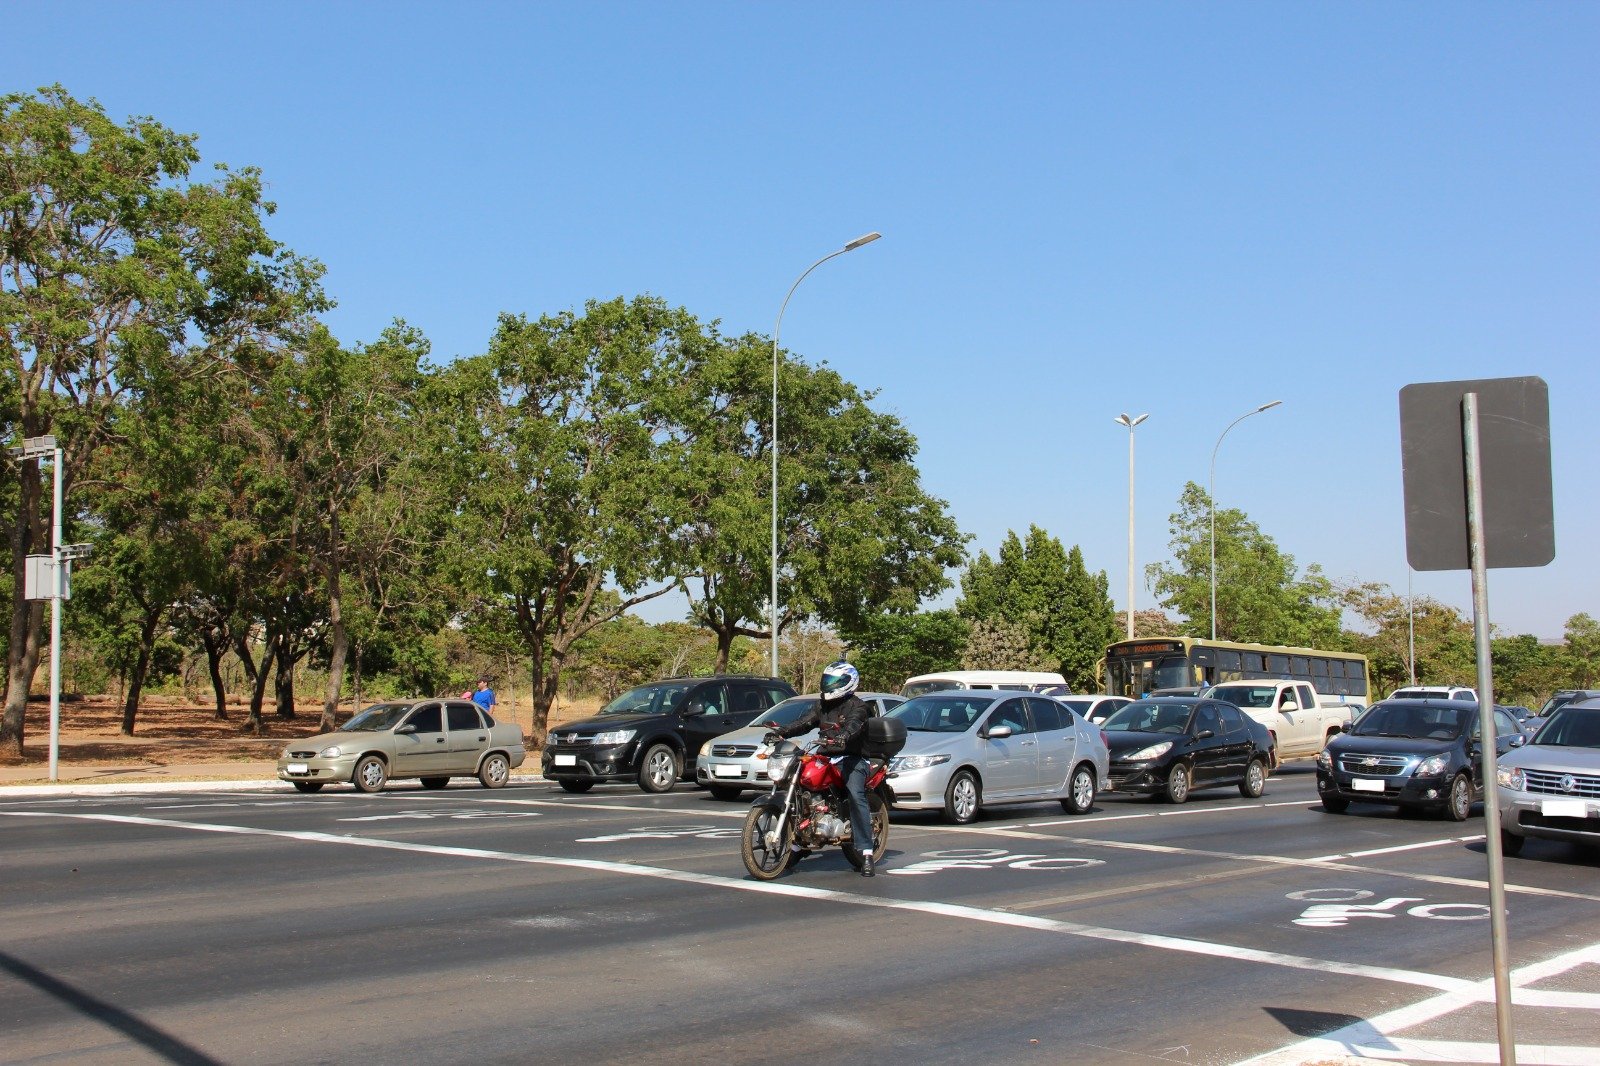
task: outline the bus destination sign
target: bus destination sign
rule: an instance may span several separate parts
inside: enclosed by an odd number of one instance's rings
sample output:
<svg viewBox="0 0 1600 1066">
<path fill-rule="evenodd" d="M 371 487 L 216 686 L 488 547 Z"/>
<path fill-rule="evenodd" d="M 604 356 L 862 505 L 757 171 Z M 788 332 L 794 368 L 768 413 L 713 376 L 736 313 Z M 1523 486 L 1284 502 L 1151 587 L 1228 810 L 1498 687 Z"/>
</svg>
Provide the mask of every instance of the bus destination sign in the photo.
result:
<svg viewBox="0 0 1600 1066">
<path fill-rule="evenodd" d="M 1184 651 L 1182 643 L 1177 641 L 1159 641 L 1153 642 L 1124 643 L 1116 646 L 1116 653 L 1120 655 L 1142 655 L 1164 653 L 1175 653 Z"/>
</svg>

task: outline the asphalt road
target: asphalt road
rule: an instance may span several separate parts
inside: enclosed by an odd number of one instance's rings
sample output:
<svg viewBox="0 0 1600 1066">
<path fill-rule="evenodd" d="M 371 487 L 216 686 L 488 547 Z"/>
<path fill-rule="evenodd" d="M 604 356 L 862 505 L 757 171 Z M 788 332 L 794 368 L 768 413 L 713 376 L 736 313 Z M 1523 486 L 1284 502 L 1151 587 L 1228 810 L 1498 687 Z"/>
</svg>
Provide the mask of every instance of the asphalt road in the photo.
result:
<svg viewBox="0 0 1600 1066">
<path fill-rule="evenodd" d="M 809 858 L 773 885 L 747 879 L 737 853 L 742 804 L 720 803 L 686 785 L 661 798 L 617 785 L 574 797 L 543 783 L 489 791 L 464 783 L 436 793 L 403 782 L 374 797 L 339 789 L 308 797 L 281 788 L 154 795 L 0 799 L 0 1060 L 8 1063 L 623 1062 L 855 1062 L 1207 1063 L 1336 1061 L 1348 1054 L 1403 1061 L 1496 1061 L 1481 816 L 1459 824 L 1368 807 L 1332 817 L 1317 806 L 1308 764 L 1278 773 L 1259 802 L 1219 789 L 1177 806 L 1104 795 L 1089 816 L 1068 817 L 1054 804 L 998 809 L 970 828 L 944 826 L 933 815 L 896 813 L 880 876 L 860 879 L 838 853 Z M 1520 1063 L 1600 1063 L 1600 858 L 1536 839 L 1506 868 Z"/>
</svg>

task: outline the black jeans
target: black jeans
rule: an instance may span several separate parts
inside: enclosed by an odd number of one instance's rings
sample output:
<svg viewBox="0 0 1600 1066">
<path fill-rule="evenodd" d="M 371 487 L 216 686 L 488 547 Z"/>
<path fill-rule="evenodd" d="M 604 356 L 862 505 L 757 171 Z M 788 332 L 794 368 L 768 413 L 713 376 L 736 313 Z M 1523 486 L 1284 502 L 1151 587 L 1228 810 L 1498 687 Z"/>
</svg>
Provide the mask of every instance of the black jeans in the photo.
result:
<svg viewBox="0 0 1600 1066">
<path fill-rule="evenodd" d="M 870 772 L 870 759 L 860 755 L 843 755 L 839 761 L 839 767 L 844 778 L 850 799 L 850 819 L 854 846 L 861 851 L 870 851 L 874 849 L 874 838 L 871 815 L 866 789 L 866 782 Z"/>
</svg>

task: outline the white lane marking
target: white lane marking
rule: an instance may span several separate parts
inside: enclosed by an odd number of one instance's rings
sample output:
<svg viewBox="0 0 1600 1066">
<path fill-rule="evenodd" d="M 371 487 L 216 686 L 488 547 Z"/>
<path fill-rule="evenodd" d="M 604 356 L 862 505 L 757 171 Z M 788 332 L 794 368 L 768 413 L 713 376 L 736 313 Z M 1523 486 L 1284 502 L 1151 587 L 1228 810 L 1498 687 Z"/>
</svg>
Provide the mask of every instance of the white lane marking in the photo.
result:
<svg viewBox="0 0 1600 1066">
<path fill-rule="evenodd" d="M 1403 1062 L 1407 1064 L 1424 1063 L 1497 1063 L 1501 1061 L 1498 1043 L 1413 1039 L 1393 1036 L 1384 1042 L 1389 1046 L 1363 1048 L 1362 1054 L 1365 1059 Z M 1600 1058 L 1600 1047 L 1585 1046 L 1529 1045 L 1518 1042 L 1515 1053 L 1519 1066 L 1593 1066 Z"/>
<path fill-rule="evenodd" d="M 1199 955 L 1310 971 L 1368 978 L 1470 995 L 1480 984 L 1455 977 L 1410 970 L 1314 958 L 1184 938 L 1091 926 L 1036 916 L 933 901 L 899 900 L 799 885 L 757 881 L 611 861 L 526 854 L 321 833 L 175 821 L 137 816 L 62 812 L 0 812 L 0 817 L 72 819 L 370 848 L 449 857 L 470 858 L 588 870 L 773 895 L 837 902 L 861 906 L 942 916 Z"/>
<path fill-rule="evenodd" d="M 1431 848 L 1450 844 L 1478 842 L 1486 839 L 1482 833 L 1458 838 L 1449 838 L 1354 852 L 1314 857 L 1305 861 L 1320 862 L 1327 862 Z"/>
<path fill-rule="evenodd" d="M 1429 1062 L 1427 1055 L 1406 1050 L 1413 1043 L 1395 1035 L 1399 1031 L 1421 1025 L 1474 1004 L 1493 1001 L 1493 978 L 1478 982 L 1470 993 L 1451 991 L 1369 1019 L 1355 1022 L 1335 1031 L 1239 1062 L 1236 1066 L 1300 1066 L 1304 1063 L 1347 1056 Z M 1591 945 L 1511 971 L 1514 1002 L 1521 1003 L 1528 990 L 1520 986 L 1554 977 L 1582 965 L 1600 963 L 1600 944 Z M 1558 1066 L 1590 1066 L 1600 1060 L 1600 1048 L 1517 1047 L 1517 1061 L 1532 1066 L 1536 1061 Z M 1499 1061 L 1497 1046 L 1492 1057 L 1484 1059 L 1453 1059 L 1448 1061 Z M 1535 1059 L 1530 1054 L 1548 1056 Z"/>
<path fill-rule="evenodd" d="M 1314 801 L 1296 800 L 1257 804 L 1216 807 L 1194 807 L 1182 810 L 1160 811 L 1122 815 L 1090 816 L 1025 823 L 1029 827 L 1048 827 L 1071 824 L 1097 824 L 1104 822 L 1162 817 L 1227 813 L 1238 811 L 1248 811 L 1287 806 L 1314 806 Z"/>
</svg>

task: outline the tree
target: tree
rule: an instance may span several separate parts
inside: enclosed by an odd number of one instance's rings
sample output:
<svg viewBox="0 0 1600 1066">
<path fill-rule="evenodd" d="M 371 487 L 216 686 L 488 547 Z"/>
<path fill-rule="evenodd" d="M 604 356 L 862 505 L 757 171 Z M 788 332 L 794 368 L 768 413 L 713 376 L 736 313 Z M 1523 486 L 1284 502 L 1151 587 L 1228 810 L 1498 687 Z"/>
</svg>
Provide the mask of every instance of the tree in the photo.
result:
<svg viewBox="0 0 1600 1066">
<path fill-rule="evenodd" d="M 997 617 L 975 620 L 969 623 L 968 634 L 963 646 L 960 663 L 960 669 L 1045 670 L 1052 666 L 1049 661 L 1041 658 L 1028 627 L 1022 623 Z"/>
<path fill-rule="evenodd" d="M 851 632 L 882 611 L 908 612 L 949 585 L 944 572 L 964 560 L 964 539 L 943 502 L 923 492 L 915 465 L 916 440 L 896 417 L 871 410 L 871 398 L 826 366 L 814 368 L 785 352 L 779 375 L 779 631 L 812 622 Z M 675 409 L 681 427 L 679 497 L 686 502 L 677 550 L 693 617 L 717 635 L 721 663 L 736 636 L 771 640 L 771 340 L 755 334 L 729 340 L 711 336 Z M 800 689 L 807 686 L 805 677 L 790 677 Z"/>
<path fill-rule="evenodd" d="M 861 627 L 846 634 L 849 646 L 846 654 L 861 672 L 863 689 L 896 692 L 910 676 L 959 667 L 969 634 L 969 625 L 950 609 L 912 614 L 881 613 L 867 619 Z"/>
<path fill-rule="evenodd" d="M 0 349 L 13 438 L 54 434 L 64 449 L 63 488 L 69 492 L 93 453 L 107 444 L 118 405 L 150 368 L 190 350 L 228 358 L 246 339 L 270 337 L 324 303 L 316 281 L 321 268 L 296 257 L 268 238 L 263 219 L 272 212 L 256 169 L 227 170 L 211 183 L 186 182 L 198 157 L 194 136 L 177 134 L 147 117 L 116 125 L 95 102 L 82 103 L 55 85 L 37 93 L 0 96 Z M 37 463 L 22 465 L 11 537 L 13 588 L 4 716 L 0 721 L 0 744 L 21 754 L 26 700 L 39 659 L 43 604 L 22 599 L 25 557 L 48 549 L 48 527 Z"/>
<path fill-rule="evenodd" d="M 994 560 L 982 551 L 962 577 L 963 596 L 957 601 L 957 612 L 969 621 L 991 623 L 991 630 L 977 635 L 977 644 L 969 647 L 969 659 L 975 649 L 993 647 L 989 639 L 994 622 L 1018 626 L 1026 633 L 1031 668 L 1060 671 L 1075 688 L 1093 688 L 1096 663 L 1115 636 L 1113 611 L 1105 571 L 1089 574 L 1078 546 L 1066 551 L 1058 539 L 1032 525 L 1025 541 L 1010 530 Z M 1002 668 L 990 663 L 975 668 Z"/>
<path fill-rule="evenodd" d="M 1315 563 L 1301 575 L 1292 556 L 1281 552 L 1273 539 L 1237 509 L 1225 508 L 1216 511 L 1216 634 L 1220 639 L 1319 648 L 1337 648 L 1341 630 L 1336 590 Z M 1204 489 L 1190 481 L 1179 500 L 1179 510 L 1170 517 L 1172 538 L 1170 542 L 1171 562 L 1147 565 L 1145 574 L 1163 606 L 1182 615 L 1187 631 L 1209 635 L 1211 627 L 1210 499 Z"/>
<path fill-rule="evenodd" d="M 1586 613 L 1580 613 L 1569 617 L 1565 624 L 1565 657 L 1570 687 L 1590 689 L 1600 677 L 1600 623 Z"/>
<path fill-rule="evenodd" d="M 1370 632 L 1350 634 L 1343 648 L 1368 655 L 1371 672 L 1372 699 L 1409 682 L 1411 671 L 1409 656 L 1414 620 L 1417 681 L 1424 684 L 1474 685 L 1476 657 L 1472 626 L 1455 608 L 1429 597 L 1413 598 L 1408 611 L 1408 599 L 1381 583 L 1362 583 L 1340 589 L 1339 596 L 1344 607 L 1362 619 Z"/>
</svg>

